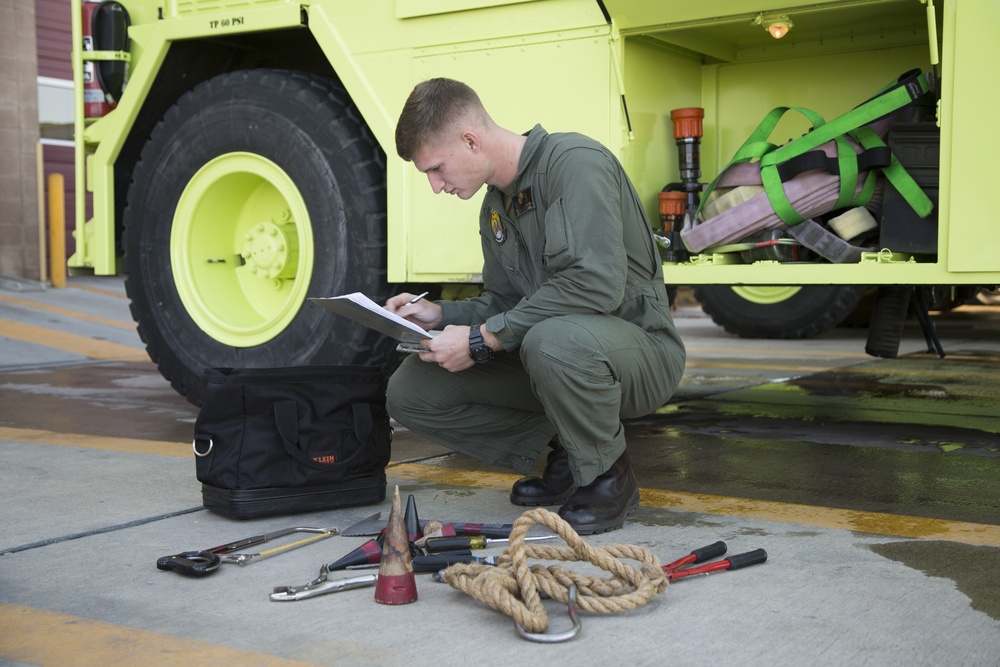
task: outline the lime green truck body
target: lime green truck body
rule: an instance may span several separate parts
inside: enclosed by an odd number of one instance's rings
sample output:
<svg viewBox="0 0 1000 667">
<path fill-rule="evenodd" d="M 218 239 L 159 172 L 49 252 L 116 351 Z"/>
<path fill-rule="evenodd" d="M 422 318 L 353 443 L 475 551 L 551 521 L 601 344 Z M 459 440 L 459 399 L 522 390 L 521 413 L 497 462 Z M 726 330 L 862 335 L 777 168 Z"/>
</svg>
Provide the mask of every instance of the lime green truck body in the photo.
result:
<svg viewBox="0 0 1000 667">
<path fill-rule="evenodd" d="M 77 215 L 76 252 L 69 260 L 70 270 L 106 275 L 122 272 L 130 180 L 148 136 L 176 101 L 204 81 L 239 69 L 279 69 L 335 80 L 384 158 L 383 275 L 388 290 L 411 284 L 475 285 L 481 269 L 477 202 L 434 196 L 423 175 L 394 154 L 394 124 L 405 98 L 416 82 L 441 75 L 472 84 L 499 125 L 526 131 L 539 122 L 549 131 L 578 131 L 596 138 L 618 154 L 656 225 L 660 189 L 680 179 L 669 111 L 685 106 L 705 109 L 700 165 L 706 183 L 723 167 L 771 107 L 790 105 L 808 107 L 828 119 L 841 115 L 911 68 L 937 71 L 941 85 L 936 118 L 941 131 L 936 254 L 917 256 L 885 249 L 852 264 L 753 262 L 710 252 L 663 267 L 669 285 L 789 286 L 810 285 L 995 285 L 1000 282 L 1000 234 L 996 233 L 992 161 L 1000 154 L 1000 133 L 994 125 L 1000 93 L 986 72 L 1000 53 L 991 33 L 1000 23 L 1000 4 L 992 0 L 713 0 L 364 0 L 121 0 L 130 17 L 128 50 L 86 52 L 76 46 L 73 56 L 79 91 L 85 59 L 127 61 L 128 81 L 114 111 L 94 120 L 84 118 L 82 94 L 77 107 Z M 200 174 L 179 207 L 163 214 L 172 218 L 171 281 L 198 329 L 228 347 L 251 350 L 279 336 L 308 304 L 311 272 L 331 257 L 312 231 L 320 223 L 281 165 L 272 160 L 245 167 L 236 154 L 214 166 L 217 171 L 245 169 L 267 184 L 287 224 L 264 215 L 287 247 L 271 272 L 263 264 L 257 277 L 216 278 L 203 259 L 189 260 L 184 254 L 200 244 L 230 244 L 235 254 L 254 255 L 259 249 L 246 230 L 259 222 L 249 210 L 223 224 L 223 239 L 206 238 L 200 228 L 215 219 L 198 206 L 223 207 L 246 194 L 222 177 Z M 790 33 L 778 41 L 761 25 L 781 15 L 793 22 Z M 778 129 L 782 141 L 803 134 L 809 125 L 789 117 Z M 225 365 L 210 355 L 179 366 Z M 266 361 L 311 362 L 311 358 L 277 355 Z M 233 324 L 214 314 L 234 303 Z M 249 265 L 229 262 L 230 274 Z"/>
</svg>

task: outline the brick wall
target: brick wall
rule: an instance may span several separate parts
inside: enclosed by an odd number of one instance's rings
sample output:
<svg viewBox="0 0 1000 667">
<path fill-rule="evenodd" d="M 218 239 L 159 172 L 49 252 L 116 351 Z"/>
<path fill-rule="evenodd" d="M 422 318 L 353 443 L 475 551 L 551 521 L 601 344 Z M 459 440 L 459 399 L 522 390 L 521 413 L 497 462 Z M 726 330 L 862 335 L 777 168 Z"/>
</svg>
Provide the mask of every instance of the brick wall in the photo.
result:
<svg viewBox="0 0 1000 667">
<path fill-rule="evenodd" d="M 0 276 L 38 280 L 40 276 L 37 205 L 36 146 L 39 136 L 37 98 L 37 64 L 34 2 L 22 0 L 0 0 L 0 149 L 4 155 L 0 159 Z"/>
</svg>

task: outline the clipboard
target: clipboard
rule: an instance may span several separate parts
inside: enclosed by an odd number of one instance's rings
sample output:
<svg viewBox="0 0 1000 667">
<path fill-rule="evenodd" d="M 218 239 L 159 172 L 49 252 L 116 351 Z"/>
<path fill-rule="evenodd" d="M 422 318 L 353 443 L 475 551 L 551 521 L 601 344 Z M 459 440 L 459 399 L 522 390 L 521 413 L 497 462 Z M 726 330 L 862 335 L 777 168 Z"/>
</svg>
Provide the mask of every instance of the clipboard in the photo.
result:
<svg viewBox="0 0 1000 667">
<path fill-rule="evenodd" d="M 416 344 L 418 348 L 420 340 L 432 338 L 433 334 L 387 310 L 359 292 L 331 297 L 310 297 L 308 301 L 330 311 L 347 317 L 370 328 L 393 338 L 404 344 Z"/>
</svg>

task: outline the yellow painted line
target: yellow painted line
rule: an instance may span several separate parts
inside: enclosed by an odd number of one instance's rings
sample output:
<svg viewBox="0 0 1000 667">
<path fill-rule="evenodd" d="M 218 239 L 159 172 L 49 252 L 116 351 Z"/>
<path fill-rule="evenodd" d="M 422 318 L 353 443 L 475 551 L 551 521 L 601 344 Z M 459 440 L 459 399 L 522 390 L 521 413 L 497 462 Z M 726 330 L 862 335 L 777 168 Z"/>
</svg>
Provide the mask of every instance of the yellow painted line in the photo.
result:
<svg viewBox="0 0 1000 667">
<path fill-rule="evenodd" d="M 711 363 L 688 361 L 685 368 L 708 368 L 746 370 L 801 372 L 817 373 L 828 372 L 889 376 L 888 375 L 903 377 L 909 376 L 939 378 L 951 378 L 966 379 L 972 377 L 976 379 L 995 379 L 1000 380 L 1000 375 L 982 373 L 977 371 L 973 373 L 930 370 L 919 370 L 882 365 L 846 366 L 842 367 L 832 366 L 826 367 L 741 364 Z M 988 358 L 965 358 L 975 361 L 989 361 Z M 951 359 L 956 360 L 960 357 L 946 357 L 946 360 Z"/>
<path fill-rule="evenodd" d="M 69 664 L 78 667 L 106 667 L 110 665 L 142 665 L 146 667 L 174 667 L 179 664 L 222 665 L 253 665 L 261 667 L 303 667 L 307 663 L 148 630 L 142 630 L 67 614 L 7 603 L 0 604 L 0 656 L 5 660 L 44 667 L 62 667 Z"/>
<path fill-rule="evenodd" d="M 833 369 L 838 372 L 877 375 L 890 375 L 898 377 L 904 377 L 911 376 L 915 377 L 946 378 L 984 380 L 1000 380 L 1000 375 L 982 373 L 978 371 L 972 372 L 961 372 L 939 371 L 930 370 L 926 371 L 896 368 L 873 369 L 861 367 L 863 368 L 853 368 Z"/>
<path fill-rule="evenodd" d="M 86 285 L 74 284 L 69 287 L 71 288 L 102 295 L 109 296 L 114 298 L 127 300 L 128 296 L 120 292 Z"/>
<path fill-rule="evenodd" d="M 1000 526 L 893 514 L 842 509 L 647 488 L 641 488 L 643 506 L 705 514 L 710 514 L 841 530 L 1000 547 Z M 188 443 L 180 443 L 62 433 L 41 430 L 0 427 L 0 440 L 193 458 L 192 449 Z M 508 490 L 519 475 L 471 470 L 463 470 L 411 463 L 389 464 L 386 472 L 390 477 L 417 482 L 472 488 Z"/>
<path fill-rule="evenodd" d="M 145 350 L 106 341 L 99 340 L 75 334 L 0 319 L 0 337 L 15 339 L 80 355 L 93 359 L 129 361 L 150 361 Z"/>
<path fill-rule="evenodd" d="M 859 511 L 710 495 L 641 488 L 641 498 L 643 506 L 705 514 L 711 514 L 834 529 L 864 532 L 903 537 L 937 540 L 1000 547 L 1000 526 L 873 512 Z M 390 465 L 386 472 L 391 476 L 420 482 L 505 490 L 509 490 L 518 475 L 472 471 L 463 471 L 416 464 Z"/>
<path fill-rule="evenodd" d="M 703 347 L 684 343 L 688 352 L 724 354 L 729 355 L 736 353 L 742 356 L 761 355 L 803 357 L 830 357 L 872 359 L 867 353 L 849 352 L 819 351 L 802 350 L 793 344 L 783 350 L 771 349 L 746 349 Z"/>
<path fill-rule="evenodd" d="M 0 427 L 0 440 L 112 451 L 193 458 L 193 451 L 190 443 L 182 443 L 100 436 L 72 433 L 62 433 L 36 429 L 25 429 L 9 427 Z"/>
<path fill-rule="evenodd" d="M 835 367 L 795 366 L 789 366 L 766 364 L 744 364 L 714 363 L 696 362 L 688 361 L 685 368 L 715 368 L 722 369 L 755 370 L 783 371 L 816 373 L 842 369 Z"/>
<path fill-rule="evenodd" d="M 0 294 L 0 302 L 4 302 L 26 307 L 31 309 L 49 312 L 65 316 L 72 319 L 83 320 L 128 330 L 135 330 L 136 326 L 134 322 L 126 322 L 119 320 L 98 316 L 83 312 L 52 305 Z"/>
</svg>

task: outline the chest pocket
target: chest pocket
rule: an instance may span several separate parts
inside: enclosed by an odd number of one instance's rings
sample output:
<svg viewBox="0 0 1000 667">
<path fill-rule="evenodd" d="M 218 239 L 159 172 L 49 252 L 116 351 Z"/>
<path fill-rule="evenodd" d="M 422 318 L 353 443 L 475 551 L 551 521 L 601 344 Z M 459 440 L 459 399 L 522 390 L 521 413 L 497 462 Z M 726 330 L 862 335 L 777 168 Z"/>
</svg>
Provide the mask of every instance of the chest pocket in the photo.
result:
<svg viewBox="0 0 1000 667">
<path fill-rule="evenodd" d="M 512 221 L 496 207 L 484 207 L 481 222 L 481 232 L 488 240 L 488 246 L 491 252 L 505 270 L 515 275 L 521 275 L 521 260 L 520 243 Z"/>
</svg>

